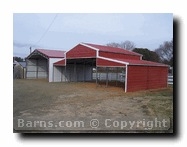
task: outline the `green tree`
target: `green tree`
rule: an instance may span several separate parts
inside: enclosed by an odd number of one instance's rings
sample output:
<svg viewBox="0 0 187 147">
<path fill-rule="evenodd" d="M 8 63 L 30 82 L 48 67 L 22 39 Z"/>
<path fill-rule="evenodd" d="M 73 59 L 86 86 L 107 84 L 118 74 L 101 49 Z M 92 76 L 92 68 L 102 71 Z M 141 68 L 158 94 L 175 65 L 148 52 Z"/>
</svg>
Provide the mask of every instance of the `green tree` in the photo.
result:
<svg viewBox="0 0 187 147">
<path fill-rule="evenodd" d="M 13 57 L 13 61 L 14 60 L 18 62 L 23 62 L 25 60 L 23 58 L 19 57 Z"/>
<path fill-rule="evenodd" d="M 143 55 L 142 59 L 145 60 L 149 61 L 160 62 L 160 59 L 157 53 L 153 51 L 148 50 L 150 49 L 144 48 L 136 48 L 132 50 L 134 51 L 132 52 L 135 52 Z"/>
</svg>

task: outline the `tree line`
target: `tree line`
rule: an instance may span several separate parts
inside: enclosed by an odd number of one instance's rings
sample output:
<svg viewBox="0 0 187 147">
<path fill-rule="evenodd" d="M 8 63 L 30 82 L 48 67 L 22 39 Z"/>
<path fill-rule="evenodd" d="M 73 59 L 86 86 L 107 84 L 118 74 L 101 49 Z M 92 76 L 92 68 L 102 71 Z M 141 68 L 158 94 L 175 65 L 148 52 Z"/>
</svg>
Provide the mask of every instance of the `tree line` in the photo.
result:
<svg viewBox="0 0 187 147">
<path fill-rule="evenodd" d="M 129 50 L 139 53 L 143 55 L 143 58 L 141 59 L 145 60 L 157 62 L 163 63 L 171 66 L 172 68 L 173 66 L 173 39 L 170 41 L 165 41 L 161 44 L 160 44 L 158 48 L 153 51 L 150 50 L 146 48 L 136 48 L 136 46 L 132 41 L 128 41 L 128 40 L 120 43 L 112 42 L 105 45 L 109 46 L 123 48 Z"/>
<path fill-rule="evenodd" d="M 13 56 L 13 63 L 14 61 L 21 62 L 25 61 L 25 59 L 20 57 L 15 56 L 14 58 Z"/>
</svg>

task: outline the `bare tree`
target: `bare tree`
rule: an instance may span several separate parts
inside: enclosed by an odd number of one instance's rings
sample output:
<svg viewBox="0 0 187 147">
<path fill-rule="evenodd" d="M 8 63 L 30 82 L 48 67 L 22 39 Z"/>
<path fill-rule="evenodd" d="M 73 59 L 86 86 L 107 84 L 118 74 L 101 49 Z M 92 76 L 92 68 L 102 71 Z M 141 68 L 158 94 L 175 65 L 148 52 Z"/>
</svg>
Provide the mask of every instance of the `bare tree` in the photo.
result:
<svg viewBox="0 0 187 147">
<path fill-rule="evenodd" d="M 172 59 L 173 61 L 173 39 L 170 41 L 166 41 L 162 44 L 160 45 L 158 49 L 155 50 L 155 51 L 159 56 L 162 62 L 165 63 L 169 64 L 173 62 Z"/>
<path fill-rule="evenodd" d="M 108 43 L 107 46 L 117 47 L 129 50 L 133 50 L 135 48 L 135 44 L 131 41 L 126 40 L 126 41 L 119 43 L 111 42 L 113 43 Z"/>
<path fill-rule="evenodd" d="M 125 40 L 127 41 L 125 41 L 121 43 L 121 47 L 128 50 L 133 50 L 135 48 L 135 44 L 131 41 Z"/>
<path fill-rule="evenodd" d="M 121 47 L 119 43 L 112 42 L 105 45 L 108 45 L 106 46 L 117 47 Z"/>
</svg>

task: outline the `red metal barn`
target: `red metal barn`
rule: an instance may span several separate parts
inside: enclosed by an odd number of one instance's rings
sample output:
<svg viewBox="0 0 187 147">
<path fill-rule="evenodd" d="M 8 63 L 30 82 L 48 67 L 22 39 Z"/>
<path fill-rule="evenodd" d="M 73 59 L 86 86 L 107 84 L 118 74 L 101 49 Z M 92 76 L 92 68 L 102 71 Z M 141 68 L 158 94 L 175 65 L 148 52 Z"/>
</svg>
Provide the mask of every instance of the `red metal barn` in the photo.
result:
<svg viewBox="0 0 187 147">
<path fill-rule="evenodd" d="M 119 48 L 110 47 L 101 45 L 81 43 L 76 46 L 65 53 L 65 58 L 62 60 L 54 63 L 54 80 L 57 75 L 61 75 L 57 81 L 91 81 L 95 80 L 97 84 L 101 81 L 105 81 L 107 86 L 109 82 L 116 81 L 116 85 L 119 83 L 123 83 L 123 85 L 125 92 L 129 92 L 143 90 L 159 88 L 167 87 L 168 66 L 164 64 L 142 60 L 142 55 L 134 52 Z M 95 72 L 92 70 L 95 69 Z"/>
</svg>

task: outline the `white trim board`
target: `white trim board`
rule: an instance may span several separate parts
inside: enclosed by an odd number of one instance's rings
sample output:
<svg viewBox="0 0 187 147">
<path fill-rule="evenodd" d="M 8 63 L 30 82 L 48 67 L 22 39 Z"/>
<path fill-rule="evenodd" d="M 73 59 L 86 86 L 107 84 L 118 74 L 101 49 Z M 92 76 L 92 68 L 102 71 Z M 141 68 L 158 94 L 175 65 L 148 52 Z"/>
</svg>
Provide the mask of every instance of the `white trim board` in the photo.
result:
<svg viewBox="0 0 187 147">
<path fill-rule="evenodd" d="M 99 49 L 86 44 L 82 43 L 79 44 L 82 45 L 91 49 L 96 50 L 96 59 L 99 55 Z"/>
<path fill-rule="evenodd" d="M 128 65 L 126 65 L 126 69 L 125 80 L 125 94 L 127 91 L 127 83 L 128 77 L 127 79 L 128 73 Z"/>
<path fill-rule="evenodd" d="M 98 58 L 110 61 L 122 64 L 129 65 L 129 63 L 127 62 L 121 61 L 114 59 L 104 57 L 98 56 Z"/>
</svg>

